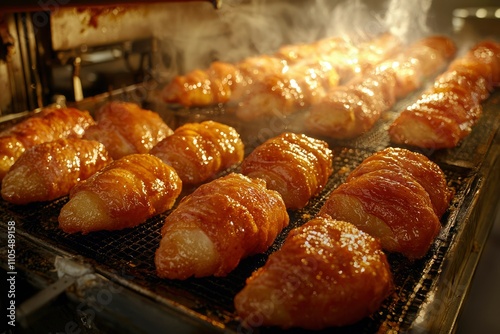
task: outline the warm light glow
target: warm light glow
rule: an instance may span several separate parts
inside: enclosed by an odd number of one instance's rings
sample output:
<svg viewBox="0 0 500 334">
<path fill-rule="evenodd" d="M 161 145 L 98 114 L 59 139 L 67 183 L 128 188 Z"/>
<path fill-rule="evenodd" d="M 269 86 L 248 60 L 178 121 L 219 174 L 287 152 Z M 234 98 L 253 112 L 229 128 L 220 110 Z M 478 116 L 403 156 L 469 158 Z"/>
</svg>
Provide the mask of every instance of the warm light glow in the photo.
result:
<svg viewBox="0 0 500 334">
<path fill-rule="evenodd" d="M 456 9 L 454 12 L 454 14 L 455 16 L 464 18 L 468 16 L 469 13 L 467 9 L 463 9 L 464 8 L 460 9 Z"/>
<path fill-rule="evenodd" d="M 477 9 L 476 13 L 476 17 L 480 18 L 484 18 L 486 17 L 488 13 L 487 9 L 483 8 L 478 8 L 480 9 Z"/>
</svg>

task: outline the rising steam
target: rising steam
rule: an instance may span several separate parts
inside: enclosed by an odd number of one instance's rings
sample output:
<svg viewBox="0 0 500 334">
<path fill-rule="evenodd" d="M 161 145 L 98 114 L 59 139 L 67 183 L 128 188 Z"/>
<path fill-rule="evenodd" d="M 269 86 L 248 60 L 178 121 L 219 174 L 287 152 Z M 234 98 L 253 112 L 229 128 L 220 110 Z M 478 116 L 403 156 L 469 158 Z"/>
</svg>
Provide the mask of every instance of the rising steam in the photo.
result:
<svg viewBox="0 0 500 334">
<path fill-rule="evenodd" d="M 391 32 L 406 41 L 412 40 L 428 33 L 429 29 L 426 25 L 426 17 L 433 0 L 389 0 L 380 2 L 357 0 L 334 1 L 328 0 L 289 1 L 241 0 L 225 0 L 221 9 L 215 11 L 207 6 L 206 11 L 200 11 L 200 6 L 195 7 L 186 4 L 178 6 L 176 15 L 170 15 L 168 19 L 162 20 L 161 25 L 155 32 L 165 43 L 165 52 L 176 53 L 171 55 L 176 72 L 182 73 L 198 68 L 204 68 L 215 60 L 234 62 L 253 55 L 274 53 L 281 45 L 310 42 L 329 36 L 347 36 L 357 41 L 365 41 L 385 32 Z"/>
</svg>

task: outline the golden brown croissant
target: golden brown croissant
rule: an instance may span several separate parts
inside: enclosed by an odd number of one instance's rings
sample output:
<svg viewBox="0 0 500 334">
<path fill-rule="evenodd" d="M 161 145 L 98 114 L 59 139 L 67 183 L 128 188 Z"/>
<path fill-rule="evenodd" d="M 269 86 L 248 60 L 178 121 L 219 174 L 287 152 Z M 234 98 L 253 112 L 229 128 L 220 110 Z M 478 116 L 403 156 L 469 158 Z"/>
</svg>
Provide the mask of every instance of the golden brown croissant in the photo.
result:
<svg viewBox="0 0 500 334">
<path fill-rule="evenodd" d="M 85 139 L 95 140 L 103 143 L 113 159 L 118 159 L 129 154 L 146 153 L 157 143 L 173 133 L 172 129 L 168 126 L 158 114 L 152 111 L 143 109 L 134 103 L 124 102 L 110 102 L 105 105 L 97 112 L 96 117 L 97 124 L 87 129 L 84 135 Z"/>
<path fill-rule="evenodd" d="M 164 212 L 173 206 L 181 191 L 182 182 L 173 168 L 165 164 L 159 159 L 149 154 L 133 154 L 114 161 L 88 179 L 77 184 L 70 192 L 70 199 L 62 208 L 58 219 L 60 228 L 64 231 L 70 233 L 82 232 L 84 234 L 94 231 L 103 230 L 117 230 L 136 226 L 145 222 L 148 218 Z"/>
<path fill-rule="evenodd" d="M 406 149 L 389 147 L 374 154 L 367 158 L 356 168 L 350 173 L 346 181 L 348 182 L 358 176 L 379 170 L 387 169 L 399 174 L 404 174 L 410 176 L 422 186 L 429 195 L 432 205 L 434 211 L 439 218 L 443 215 L 448 208 L 450 201 L 454 194 L 453 190 L 448 187 L 446 178 L 439 166 L 423 155 Z"/>
<path fill-rule="evenodd" d="M 363 162 L 349 179 L 333 191 L 320 210 L 320 214 L 327 214 L 336 219 L 344 220 L 352 223 L 362 230 L 379 239 L 384 249 L 391 252 L 398 252 L 411 259 L 421 258 L 426 254 L 441 228 L 439 218 L 436 212 L 441 213 L 451 198 L 451 193 L 446 184 L 442 172 L 422 155 L 419 159 L 425 162 L 421 165 L 410 156 L 419 154 L 394 154 L 389 150 L 382 152 L 389 157 L 377 160 L 387 161 L 387 167 L 367 168 L 363 173 Z M 434 187 L 440 187 L 430 193 L 425 189 L 431 186 L 431 180 L 438 180 Z M 397 162 L 390 162 L 391 158 L 401 160 Z M 368 158 L 367 164 L 376 160 Z M 427 181 L 423 181 L 429 174 L 431 178 Z"/>
<path fill-rule="evenodd" d="M 330 81 L 336 84 L 338 71 L 342 79 L 356 75 L 383 59 L 400 45 L 400 41 L 394 36 L 389 34 L 385 34 L 370 41 L 357 46 L 349 39 L 340 37 L 326 38 L 316 42 L 283 46 L 279 51 L 272 55 L 261 55 L 248 57 L 237 63 L 213 62 L 208 69 L 197 69 L 183 75 L 175 77 L 162 91 L 162 97 L 165 102 L 172 103 L 178 103 L 184 106 L 207 106 L 222 103 L 239 104 L 244 98 L 248 104 L 255 95 L 256 89 L 262 90 L 261 83 L 265 87 L 277 89 L 280 85 L 287 87 L 280 88 L 283 94 L 306 94 L 302 92 L 312 89 L 302 80 L 306 76 L 313 77 L 314 73 L 306 73 L 303 68 L 308 64 L 317 71 L 321 67 L 320 63 L 330 63 L 330 68 L 322 76 L 331 75 Z M 280 102 L 289 108 L 300 105 L 301 101 L 292 102 L 289 98 Z M 303 87 L 298 91 L 292 84 L 298 80 L 302 81 Z M 303 66 L 290 72 L 289 67 Z M 238 110 L 245 111 L 244 107 Z M 319 91 L 313 93 L 319 95 Z M 245 117 L 249 114 L 241 114 Z"/>
<path fill-rule="evenodd" d="M 82 111 L 72 108 L 46 108 L 8 129 L 0 133 L 0 180 L 3 178 L 9 169 L 24 151 L 37 144 L 53 141 L 60 138 L 81 137 L 86 129 L 95 123 L 90 114 L 86 111 Z"/>
<path fill-rule="evenodd" d="M 285 116 L 307 108 L 318 101 L 323 98 L 327 91 L 338 84 L 340 79 L 335 67 L 329 62 L 320 59 L 312 61 L 305 61 L 286 67 L 280 72 L 265 76 L 254 82 L 251 89 L 251 94 L 244 95 L 240 100 L 236 109 L 236 115 L 241 119 L 248 121 L 268 116 Z"/>
<path fill-rule="evenodd" d="M 393 290 L 393 282 L 390 267 L 377 239 L 361 231 L 355 226 L 347 222 L 335 220 L 327 216 L 321 216 L 313 219 L 290 232 L 281 248 L 270 255 L 264 266 L 256 270 L 247 281 L 245 287 L 234 298 L 235 310 L 246 327 L 269 326 L 276 326 L 286 329 L 294 327 L 317 330 L 335 326 L 342 326 L 352 324 L 370 315 L 377 310 Z"/>
<path fill-rule="evenodd" d="M 209 68 L 204 70 L 196 69 L 181 76 L 177 76 L 166 86 L 162 89 L 162 97 L 165 102 L 174 103 L 178 103 L 188 107 L 193 106 L 206 106 L 237 101 L 242 97 L 250 93 L 252 84 L 257 81 L 263 76 L 281 72 L 286 66 L 286 61 L 277 57 L 268 55 L 262 55 L 247 58 L 238 63 L 234 64 L 222 62 L 215 62 L 211 64 Z"/>
<path fill-rule="evenodd" d="M 156 252 L 155 261 L 158 277 L 174 279 L 185 279 L 191 277 L 214 276 L 225 276 L 236 267 L 242 258 L 264 252 L 271 246 L 276 237 L 289 222 L 289 217 L 282 199 L 277 192 L 266 189 L 264 181 L 251 179 L 238 173 L 232 173 L 200 186 L 181 201 L 177 207 L 167 217 L 161 232 L 162 236 L 159 247 Z"/>
<path fill-rule="evenodd" d="M 349 80 L 364 73 L 373 68 L 379 63 L 398 51 L 401 46 L 401 40 L 394 35 L 388 33 L 384 33 L 370 40 L 360 43 L 356 43 L 352 40 L 346 37 L 333 37 L 321 39 L 315 42 L 302 44 L 288 45 L 281 47 L 276 54 L 279 57 L 286 60 L 289 65 L 293 66 L 297 63 L 305 61 L 315 61 L 319 59 L 330 63 L 338 73 L 342 82 L 344 83 Z"/>
<path fill-rule="evenodd" d="M 326 184 L 333 171 L 332 163 L 333 155 L 326 142 L 303 135 L 287 132 L 268 140 L 256 148 L 244 160 L 241 165 L 241 173 L 253 178 L 260 178 L 266 181 L 268 189 L 279 191 L 288 209 L 299 209 L 305 206 L 311 197 L 319 193 Z"/>
<path fill-rule="evenodd" d="M 451 148 L 457 146 L 462 139 L 469 135 L 482 113 L 482 102 L 487 99 L 494 85 L 500 85 L 500 44 L 492 41 L 482 41 L 474 46 L 464 55 L 453 61 L 445 72 L 436 79 L 433 86 L 421 95 L 418 100 L 406 108 L 402 112 L 389 128 L 389 134 L 392 142 L 431 149 Z"/>
<path fill-rule="evenodd" d="M 22 154 L 3 179 L 1 193 L 4 200 L 16 204 L 26 204 L 31 202 L 50 201 L 66 195 L 78 182 L 86 179 L 111 162 L 104 145 L 99 142 L 73 138 L 75 139 L 62 139 L 33 146 Z"/>
<path fill-rule="evenodd" d="M 440 69 L 455 54 L 456 49 L 451 39 L 441 36 L 432 36 L 420 40 L 413 44 L 406 50 L 398 55 L 380 64 L 372 71 L 363 77 L 354 79 L 345 86 L 340 86 L 329 91 L 323 99 L 312 106 L 306 119 L 306 130 L 312 133 L 339 139 L 352 138 L 360 135 L 370 130 L 379 119 L 382 114 L 393 106 L 397 99 L 405 96 L 422 85 L 423 79 Z"/>
<path fill-rule="evenodd" d="M 150 153 L 158 157 L 168 164 L 175 168 L 184 184 L 199 184 L 209 179 L 218 173 L 242 161 L 244 156 L 244 145 L 237 131 L 233 128 L 227 125 L 213 121 L 206 121 L 199 123 L 186 123 L 175 130 L 174 134 L 162 140 L 153 147 Z"/>
<path fill-rule="evenodd" d="M 235 64 L 216 61 L 211 64 L 207 70 L 196 69 L 184 75 L 174 77 L 172 81 L 162 90 L 162 97 L 164 101 L 169 102 L 178 103 L 184 106 L 204 106 L 227 102 L 233 97 L 233 93 L 246 85 L 244 78 Z"/>
</svg>

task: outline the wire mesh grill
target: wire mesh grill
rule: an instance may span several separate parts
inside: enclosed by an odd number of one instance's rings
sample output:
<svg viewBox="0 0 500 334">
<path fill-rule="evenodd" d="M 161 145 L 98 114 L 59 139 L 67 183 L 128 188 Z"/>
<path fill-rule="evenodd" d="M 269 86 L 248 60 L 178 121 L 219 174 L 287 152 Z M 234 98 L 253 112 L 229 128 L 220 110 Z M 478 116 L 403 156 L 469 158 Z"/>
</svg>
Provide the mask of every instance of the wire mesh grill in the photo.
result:
<svg viewBox="0 0 500 334">
<path fill-rule="evenodd" d="M 154 256 L 160 240 L 160 229 L 168 212 L 152 218 L 135 228 L 111 232 L 105 231 L 82 235 L 68 235 L 57 228 L 57 217 L 62 206 L 67 202 L 67 197 L 51 202 L 17 206 L 0 201 L 0 211 L 2 222 L 15 220 L 17 228 L 24 231 L 39 243 L 46 243 L 63 252 L 82 257 L 95 266 L 96 270 L 109 278 L 125 279 L 131 287 L 143 292 L 166 304 L 181 305 L 203 318 L 223 324 L 228 329 L 236 331 L 239 324 L 234 314 L 233 301 L 235 294 L 243 288 L 246 279 L 257 268 L 263 265 L 271 252 L 279 249 L 290 229 L 303 224 L 317 213 L 331 191 L 343 182 L 351 170 L 367 157 L 382 148 L 389 146 L 386 130 L 388 123 L 397 113 L 389 113 L 387 117 L 379 122 L 371 132 L 353 141 L 328 141 L 334 153 L 334 172 L 323 191 L 311 200 L 304 209 L 290 212 L 290 224 L 278 237 L 267 253 L 244 259 L 237 268 L 226 277 L 208 277 L 181 281 L 160 279 L 155 275 Z M 466 196 L 472 192 L 477 175 L 478 156 L 483 156 L 498 126 L 498 107 L 486 107 L 485 113 L 471 136 L 459 149 L 442 152 L 425 152 L 441 165 L 449 182 L 456 192 L 449 209 L 442 219 L 443 229 L 425 258 L 412 262 L 393 253 L 388 256 L 394 276 L 396 291 L 372 317 L 365 319 L 354 325 L 324 332 L 345 333 L 349 332 L 366 333 L 388 330 L 404 332 L 412 325 L 415 317 L 438 273 L 458 225 L 462 223 L 460 216 Z M 180 117 L 179 123 L 217 115 L 216 120 L 223 121 L 224 113 L 216 114 L 212 111 L 205 114 L 199 113 Z M 277 333 L 276 329 L 261 328 L 258 333 Z M 287 120 L 286 127 L 277 131 L 293 130 L 292 121 Z M 238 129 L 243 124 L 232 123 Z M 257 142 L 248 144 L 250 150 Z M 301 330 L 289 330 L 289 334 Z"/>
<path fill-rule="evenodd" d="M 372 152 L 356 149 L 342 149 L 335 152 L 334 170 L 343 172 L 334 174 L 330 179 L 324 191 L 317 196 L 302 210 L 290 211 L 291 223 L 280 235 L 266 254 L 259 255 L 243 260 L 236 270 L 226 277 L 221 278 L 211 277 L 181 281 L 160 279 L 155 276 L 154 255 L 160 240 L 160 231 L 164 218 L 168 213 L 154 217 L 136 228 L 111 232 L 107 231 L 97 232 L 86 235 L 68 235 L 57 228 L 57 218 L 60 208 L 67 202 L 66 197 L 50 203 L 29 205 L 21 208 L 2 201 L 1 208 L 4 222 L 15 218 L 17 227 L 44 243 L 49 243 L 71 254 L 82 256 L 92 262 L 107 276 L 112 278 L 117 276 L 128 280 L 132 286 L 140 287 L 165 300 L 171 300 L 228 326 L 237 326 L 233 309 L 233 297 L 243 286 L 246 278 L 257 268 L 263 265 L 269 253 L 279 249 L 290 229 L 304 223 L 317 213 L 331 191 L 344 181 L 350 169 L 356 166 Z M 360 332 L 370 333 L 383 324 L 387 326 L 392 323 L 387 319 L 394 319 L 394 326 L 403 328 L 410 325 L 415 314 L 426 295 L 426 288 L 430 283 L 434 274 L 438 269 L 450 237 L 449 229 L 443 229 L 444 233 L 441 234 L 426 258 L 412 263 L 392 253 L 389 257 L 397 289 L 396 295 L 388 300 L 372 319 L 368 319 L 348 328 Z M 460 207 L 460 202 L 470 187 L 473 177 L 466 168 L 456 170 L 445 170 L 450 183 L 457 191 L 453 204 L 443 221 L 443 227 L 456 225 L 456 212 Z M 338 332 L 348 331 L 347 327 Z"/>
</svg>

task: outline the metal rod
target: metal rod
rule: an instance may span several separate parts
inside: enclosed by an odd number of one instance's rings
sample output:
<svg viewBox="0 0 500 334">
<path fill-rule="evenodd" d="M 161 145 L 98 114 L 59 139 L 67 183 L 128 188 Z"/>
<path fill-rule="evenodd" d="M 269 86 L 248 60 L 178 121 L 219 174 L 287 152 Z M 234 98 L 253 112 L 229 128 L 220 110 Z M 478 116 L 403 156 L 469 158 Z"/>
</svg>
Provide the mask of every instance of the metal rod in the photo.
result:
<svg viewBox="0 0 500 334">
<path fill-rule="evenodd" d="M 58 296 L 65 291 L 65 290 L 76 282 L 77 277 L 73 277 L 68 275 L 63 275 L 61 278 L 21 304 L 20 306 L 16 308 L 16 320 L 20 322 L 26 321 L 28 316 L 32 314 L 47 304 Z"/>
</svg>

